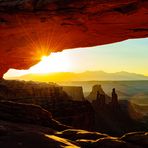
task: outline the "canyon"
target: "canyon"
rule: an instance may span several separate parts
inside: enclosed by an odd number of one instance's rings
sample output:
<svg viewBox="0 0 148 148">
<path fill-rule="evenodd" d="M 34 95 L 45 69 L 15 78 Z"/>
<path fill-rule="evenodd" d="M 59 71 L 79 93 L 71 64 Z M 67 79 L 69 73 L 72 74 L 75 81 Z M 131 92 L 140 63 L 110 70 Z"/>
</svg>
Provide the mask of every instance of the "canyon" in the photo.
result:
<svg viewBox="0 0 148 148">
<path fill-rule="evenodd" d="M 94 148 L 111 148 L 109 147 L 118 148 L 118 147 L 125 148 L 142 148 L 147 147 L 148 143 L 148 132 L 136 132 L 128 133 L 124 135 L 117 137 L 110 136 L 106 134 L 104 134 L 97 132 L 92 132 L 84 130 L 74 129 L 70 127 L 64 125 L 54 120 L 51 115 L 48 111 L 38 106 L 34 105 L 24 104 L 20 103 L 16 103 L 9 101 L 0 101 L 0 141 L 1 147 L 7 148 L 12 147 L 19 148 L 20 146 L 23 148 L 31 148 L 35 146 L 36 148 L 45 147 L 43 148 L 50 147 L 60 147 L 58 148 L 66 147 L 79 148 L 79 147 L 83 148 L 87 147 Z"/>
<path fill-rule="evenodd" d="M 40 106 L 52 113 L 53 118 L 65 124 L 76 127 L 77 128 L 88 129 L 92 129 L 94 122 L 94 113 L 93 109 L 91 105 L 88 101 L 84 99 L 82 89 L 81 87 L 69 87 L 70 89 L 70 94 L 77 94 L 76 98 L 68 95 L 64 90 L 63 87 L 58 85 L 54 83 L 42 83 L 29 81 L 29 82 L 25 81 L 9 80 L 1 80 L 0 83 L 0 100 L 11 101 L 20 103 L 35 104 Z M 79 90 L 79 93 L 76 91 Z M 77 97 L 79 97 L 79 101 Z"/>
<path fill-rule="evenodd" d="M 87 130 L 94 131 L 98 131 L 103 133 L 107 133 L 114 136 L 120 136 L 126 132 L 139 131 L 147 131 L 147 115 L 142 113 L 137 106 L 137 111 L 131 102 L 127 100 L 118 100 L 115 92 L 115 96 L 110 96 L 105 93 L 101 85 L 94 85 L 91 92 L 86 98 L 84 97 L 82 87 L 66 86 L 61 86 L 54 83 L 44 83 L 29 81 L 5 80 L 0 80 L 0 101 L 9 101 L 18 103 L 33 104 L 38 105 L 44 109 L 45 109 L 51 113 L 53 118 L 65 125 L 70 126 L 74 128 Z M 7 105 L 5 109 L 7 112 Z"/>
<path fill-rule="evenodd" d="M 127 100 L 119 100 L 115 88 L 112 88 L 112 94 L 109 95 L 104 92 L 101 85 L 95 84 L 92 88 L 91 92 L 87 94 L 86 99 L 84 96 L 82 86 L 63 86 L 53 83 L 42 83 L 30 81 L 4 80 L 3 76 L 10 68 L 21 69 L 27 69 L 36 64 L 40 61 L 42 56 L 50 55 L 51 52 L 61 52 L 59 51 L 83 47 L 89 47 L 103 45 L 121 41 L 129 39 L 144 38 L 148 37 L 148 1 L 146 0 L 73 0 L 0 0 L 0 146 L 3 148 L 8 148 L 12 147 L 17 148 L 30 148 L 34 147 L 39 148 L 53 147 L 92 148 L 143 148 L 148 147 L 148 115 L 140 112 L 141 108 L 135 105 L 138 109 L 136 111 L 131 102 Z"/>
</svg>

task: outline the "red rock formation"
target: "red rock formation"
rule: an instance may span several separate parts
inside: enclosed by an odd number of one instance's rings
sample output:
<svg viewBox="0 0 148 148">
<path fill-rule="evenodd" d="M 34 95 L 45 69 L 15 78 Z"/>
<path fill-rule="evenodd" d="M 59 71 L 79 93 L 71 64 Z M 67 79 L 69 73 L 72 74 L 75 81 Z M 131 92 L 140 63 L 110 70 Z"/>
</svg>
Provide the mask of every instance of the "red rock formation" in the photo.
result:
<svg viewBox="0 0 148 148">
<path fill-rule="evenodd" d="M 52 51 L 60 51 L 64 49 L 80 47 L 85 47 L 98 45 L 111 43 L 121 41 L 126 39 L 148 37 L 148 0 L 108 0 L 110 1 L 102 0 L 57 0 L 20 0 L 22 1 L 14 0 L 0 0 L 0 60 L 0 78 L 10 68 L 23 69 L 28 68 L 32 65 L 37 63 L 42 55 L 48 54 Z"/>
</svg>

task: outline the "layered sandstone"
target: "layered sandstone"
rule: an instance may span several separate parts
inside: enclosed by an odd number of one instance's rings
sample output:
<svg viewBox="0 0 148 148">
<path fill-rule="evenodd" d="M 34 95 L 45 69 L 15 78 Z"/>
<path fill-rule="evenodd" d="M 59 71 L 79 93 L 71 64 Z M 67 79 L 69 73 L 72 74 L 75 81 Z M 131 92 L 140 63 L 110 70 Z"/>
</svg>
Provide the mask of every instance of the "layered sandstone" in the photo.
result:
<svg viewBox="0 0 148 148">
<path fill-rule="evenodd" d="M 90 103 L 83 98 L 83 93 L 81 89 L 80 90 L 80 98 L 78 93 L 77 97 L 81 100 L 77 101 L 79 100 L 76 101 L 76 96 L 71 97 L 64 91 L 62 87 L 57 85 L 58 84 L 50 83 L 43 83 L 33 82 L 29 81 L 29 82 L 25 81 L 7 80 L 1 80 L 0 83 L 0 100 L 11 101 L 17 102 L 20 103 L 34 104 L 38 105 L 51 112 L 54 118 L 63 123 L 72 126 L 77 127 L 75 128 L 91 129 L 93 128 L 94 120 L 94 112 L 92 107 Z M 75 94 L 77 93 L 74 89 Z"/>
<path fill-rule="evenodd" d="M 62 86 L 63 90 L 64 91 L 70 96 L 71 96 L 73 100 L 81 101 L 85 101 L 84 100 L 83 88 L 80 86 Z"/>
<path fill-rule="evenodd" d="M 0 78 L 9 68 L 24 69 L 28 68 L 39 61 L 41 56 L 48 54 L 52 51 L 60 51 L 66 49 L 81 47 L 86 47 L 99 45 L 111 43 L 120 41 L 128 39 L 148 37 L 148 0 L 108 0 L 110 1 L 102 0 L 69 0 L 71 1 L 63 0 L 4 0 L 0 0 L 0 48 Z"/>
</svg>

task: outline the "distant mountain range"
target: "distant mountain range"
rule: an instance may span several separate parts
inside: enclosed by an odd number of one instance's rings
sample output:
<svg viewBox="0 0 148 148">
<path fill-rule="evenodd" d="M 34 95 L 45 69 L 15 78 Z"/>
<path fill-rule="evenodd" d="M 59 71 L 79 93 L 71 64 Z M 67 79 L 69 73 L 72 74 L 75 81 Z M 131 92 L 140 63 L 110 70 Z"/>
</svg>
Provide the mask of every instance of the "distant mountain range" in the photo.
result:
<svg viewBox="0 0 148 148">
<path fill-rule="evenodd" d="M 28 80 L 37 81 L 41 81 L 46 82 L 50 81 L 54 82 L 63 81 L 87 81 L 102 80 L 100 81 L 109 80 L 114 80 L 118 81 L 125 80 L 148 80 L 148 76 L 140 75 L 142 74 L 131 73 L 123 71 L 114 73 L 107 73 L 103 71 L 88 71 L 80 73 L 68 72 L 60 72 L 44 74 L 29 74 L 18 77 L 9 78 L 12 79 Z"/>
</svg>

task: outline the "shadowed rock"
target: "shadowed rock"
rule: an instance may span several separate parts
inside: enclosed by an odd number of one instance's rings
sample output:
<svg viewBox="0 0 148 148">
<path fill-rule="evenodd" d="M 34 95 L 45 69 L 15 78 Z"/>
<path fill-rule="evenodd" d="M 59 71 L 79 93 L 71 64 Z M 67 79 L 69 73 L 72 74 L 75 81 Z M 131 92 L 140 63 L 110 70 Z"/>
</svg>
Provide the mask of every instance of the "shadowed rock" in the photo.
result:
<svg viewBox="0 0 148 148">
<path fill-rule="evenodd" d="M 103 90 L 101 85 L 94 85 L 92 88 L 92 90 L 88 96 L 85 98 L 90 101 L 96 100 L 100 101 L 99 98 L 102 97 L 106 97 L 104 98 L 105 100 L 104 104 L 105 103 L 109 103 L 111 99 L 111 97 L 110 97 L 106 94 L 105 94 L 104 90 Z"/>
<path fill-rule="evenodd" d="M 94 115 L 95 121 L 94 128 L 95 130 L 101 132 L 99 131 L 104 132 L 111 135 L 121 135 L 127 132 L 140 131 L 147 131 L 148 127 L 147 126 L 147 122 L 142 122 L 143 118 L 142 114 L 136 111 L 130 101 L 118 100 L 118 95 L 116 94 L 115 87 L 112 92 L 112 97 L 107 96 L 103 90 L 100 85 L 94 85 L 92 90 L 87 98 L 88 99 L 95 99 L 92 101 L 92 105 L 94 110 L 95 117 Z M 105 100 L 108 98 L 110 100 L 109 102 Z"/>
<path fill-rule="evenodd" d="M 64 91 L 70 96 L 71 96 L 73 100 L 81 101 L 85 101 L 84 100 L 83 88 L 80 86 L 62 86 L 63 90 Z"/>
<path fill-rule="evenodd" d="M 34 104 L 38 105 L 52 113 L 53 117 L 57 120 L 64 124 L 72 126 L 76 128 L 82 128 L 88 130 L 92 129 L 93 128 L 94 120 L 94 112 L 92 107 L 90 103 L 84 99 L 80 101 L 76 101 L 63 90 L 62 87 L 54 83 L 46 83 L 36 82 L 28 81 L 30 82 L 25 81 L 9 80 L 1 80 L 0 83 L 0 100 L 11 101 L 17 102 L 20 103 Z M 81 94 L 82 93 L 82 89 L 80 89 Z"/>
<path fill-rule="evenodd" d="M 121 139 L 127 142 L 136 144 L 141 146 L 146 147 L 148 146 L 148 132 L 132 132 L 134 133 L 129 133 L 124 135 L 124 136 L 121 137 Z"/>
<path fill-rule="evenodd" d="M 99 133 L 100 132 L 90 132 L 82 130 L 71 129 L 67 129 L 67 130 L 61 132 L 57 132 L 56 135 L 57 136 L 64 138 L 69 139 L 76 142 L 83 148 L 141 148 L 146 147 L 148 146 L 146 141 L 148 140 L 147 133 L 145 132 L 139 132 L 139 136 L 138 136 L 135 138 L 136 135 L 138 135 L 138 131 L 137 133 L 129 133 L 121 137 L 112 137 L 108 135 Z M 131 137 L 129 136 L 128 138 L 126 135 L 131 135 Z M 126 137 L 126 139 L 122 138 L 125 137 Z M 135 139 L 136 140 L 131 140 L 131 139 Z M 137 141 L 139 142 L 136 142 Z"/>
<path fill-rule="evenodd" d="M 67 126 L 63 125 L 57 121 L 52 118 L 51 113 L 44 109 L 39 106 L 35 105 L 19 103 L 17 103 L 9 101 L 0 101 L 0 116 L 1 120 L 12 121 L 12 122 L 25 123 L 39 125 L 48 127 L 52 127 L 54 129 L 59 130 L 63 130 L 68 128 Z"/>
<path fill-rule="evenodd" d="M 110 137 L 106 137 L 108 138 L 103 138 L 96 140 L 87 140 L 81 139 L 83 140 L 78 140 L 75 142 L 79 143 L 80 146 L 84 148 L 142 148 L 142 147 L 130 144 L 116 138 Z"/>
<path fill-rule="evenodd" d="M 147 132 L 129 133 L 120 137 L 112 137 L 108 135 L 97 132 L 92 132 L 83 130 L 71 129 L 67 129 L 58 133 L 57 130 L 64 129 L 66 126 L 60 124 L 53 120 L 50 113 L 37 106 L 33 105 L 28 105 L 19 103 L 5 102 L 0 101 L 0 106 L 0 146 L 3 148 L 7 148 L 11 147 L 18 148 L 20 147 L 25 148 L 30 148 L 34 147 L 38 148 L 47 147 L 57 148 L 68 147 L 68 146 L 74 148 L 80 147 L 85 148 L 144 148 L 148 146 L 148 139 Z"/>
<path fill-rule="evenodd" d="M 6 136 L 0 137 L 0 144 L 2 148 L 11 148 L 9 147 L 16 148 L 34 148 L 32 147 L 39 148 L 59 148 L 68 147 L 75 148 L 79 148 L 78 144 L 75 143 L 66 139 L 58 137 L 54 135 L 49 135 L 41 133 L 35 132 L 16 132 L 14 133 L 10 133 L 10 134 Z"/>
<path fill-rule="evenodd" d="M 112 97 L 111 104 L 114 108 L 118 107 L 119 103 L 118 105 L 118 96 L 115 90 L 115 88 L 113 88 L 112 93 Z"/>
<path fill-rule="evenodd" d="M 105 137 L 109 136 L 107 134 L 103 134 L 96 132 L 91 132 L 83 130 L 75 129 L 68 129 L 66 130 L 65 130 L 61 132 L 57 132 L 56 135 L 60 137 L 67 138 L 73 140 L 81 139 L 85 139 L 90 140 L 88 139 L 94 140 Z"/>
</svg>

